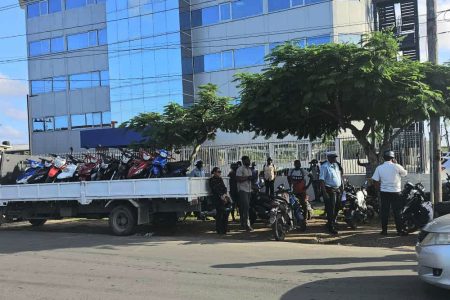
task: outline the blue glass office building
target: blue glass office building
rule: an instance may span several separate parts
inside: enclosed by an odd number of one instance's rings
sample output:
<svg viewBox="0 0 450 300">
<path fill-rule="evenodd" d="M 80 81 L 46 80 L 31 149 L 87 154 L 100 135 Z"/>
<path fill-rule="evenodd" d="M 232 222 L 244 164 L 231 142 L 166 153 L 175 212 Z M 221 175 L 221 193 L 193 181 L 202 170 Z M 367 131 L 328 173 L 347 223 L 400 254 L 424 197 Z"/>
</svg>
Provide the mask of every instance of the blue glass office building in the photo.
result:
<svg viewBox="0 0 450 300">
<path fill-rule="evenodd" d="M 102 131 L 122 123 L 142 112 L 161 112 L 168 103 L 173 102 L 183 105 L 194 103 L 198 86 L 209 83 L 217 84 L 221 94 L 232 97 L 239 97 L 238 83 L 234 81 L 234 75 L 239 72 L 259 72 L 265 65 L 265 57 L 275 46 L 288 41 L 304 46 L 333 42 L 357 42 L 361 34 L 369 30 L 368 15 L 369 0 L 353 1 L 301 0 L 63 0 L 19 0 L 26 13 L 29 78 L 30 82 L 29 115 L 31 148 L 34 153 L 65 152 L 70 148 L 81 149 L 80 133 L 87 130 L 97 130 L 89 136 L 101 135 Z"/>
</svg>

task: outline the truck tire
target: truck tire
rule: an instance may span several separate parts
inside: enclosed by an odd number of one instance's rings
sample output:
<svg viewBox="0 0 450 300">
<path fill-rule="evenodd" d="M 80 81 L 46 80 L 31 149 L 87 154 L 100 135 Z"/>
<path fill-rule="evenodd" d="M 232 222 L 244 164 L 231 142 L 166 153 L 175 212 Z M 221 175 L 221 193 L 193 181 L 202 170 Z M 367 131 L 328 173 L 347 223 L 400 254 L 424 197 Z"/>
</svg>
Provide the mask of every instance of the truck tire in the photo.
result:
<svg viewBox="0 0 450 300">
<path fill-rule="evenodd" d="M 30 219 L 28 220 L 30 224 L 34 227 L 36 227 L 41 226 L 45 224 L 47 220 L 45 219 Z"/>
<path fill-rule="evenodd" d="M 136 213 L 133 208 L 127 205 L 119 205 L 114 207 L 110 214 L 109 219 L 109 225 L 114 234 L 120 236 L 125 236 L 133 234 L 136 229 L 137 221 Z"/>
</svg>

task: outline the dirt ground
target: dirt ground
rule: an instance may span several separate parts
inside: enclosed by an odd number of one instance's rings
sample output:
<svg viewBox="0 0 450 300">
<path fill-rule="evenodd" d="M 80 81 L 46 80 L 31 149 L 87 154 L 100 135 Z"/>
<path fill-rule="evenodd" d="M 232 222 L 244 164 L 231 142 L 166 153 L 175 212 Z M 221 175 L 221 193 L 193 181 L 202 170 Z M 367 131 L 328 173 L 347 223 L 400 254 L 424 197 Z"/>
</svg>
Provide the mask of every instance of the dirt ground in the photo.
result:
<svg viewBox="0 0 450 300">
<path fill-rule="evenodd" d="M 383 236 L 379 235 L 380 230 L 379 221 L 375 220 L 369 223 L 359 225 L 356 230 L 349 229 L 344 222 L 340 221 L 338 224 L 339 235 L 331 235 L 325 232 L 325 219 L 316 216 L 313 220 L 309 221 L 306 232 L 290 231 L 287 236 L 286 242 L 310 244 L 328 244 L 343 245 L 363 247 L 377 247 L 402 249 L 402 248 L 410 250 L 414 247 L 417 240 L 417 232 L 405 237 L 398 237 L 395 233 L 395 228 L 391 225 L 388 236 Z M 19 222 L 7 224 L 1 224 L 0 231 L 33 231 L 56 232 L 81 233 L 110 234 L 107 220 L 66 219 L 57 221 L 48 221 L 43 227 L 33 227 L 27 222 Z M 190 219 L 179 222 L 175 228 L 157 228 L 153 226 L 140 226 L 136 235 L 145 237 L 156 236 L 166 236 L 170 237 L 183 236 L 193 236 L 206 239 L 219 237 L 214 231 L 215 223 L 214 219 L 206 221 L 201 221 Z M 237 240 L 264 241 L 273 240 L 273 236 L 270 228 L 265 224 L 261 222 L 254 224 L 255 232 L 247 232 L 240 229 L 239 223 L 230 221 L 230 234 L 220 237 L 224 239 Z"/>
</svg>

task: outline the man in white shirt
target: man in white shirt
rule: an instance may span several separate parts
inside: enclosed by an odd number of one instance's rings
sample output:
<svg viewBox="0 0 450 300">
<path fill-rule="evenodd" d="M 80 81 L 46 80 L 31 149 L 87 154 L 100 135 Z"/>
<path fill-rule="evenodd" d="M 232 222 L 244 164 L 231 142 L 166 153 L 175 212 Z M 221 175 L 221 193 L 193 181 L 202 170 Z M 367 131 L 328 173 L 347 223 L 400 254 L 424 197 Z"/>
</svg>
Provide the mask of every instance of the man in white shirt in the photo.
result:
<svg viewBox="0 0 450 300">
<path fill-rule="evenodd" d="M 265 182 L 266 193 L 271 196 L 274 196 L 274 186 L 276 174 L 275 173 L 275 167 L 273 163 L 273 161 L 270 157 L 268 158 L 267 159 L 267 164 L 265 164 L 263 170 Z"/>
<path fill-rule="evenodd" d="M 387 230 L 389 218 L 390 208 L 392 206 L 398 236 L 406 235 L 402 228 L 400 212 L 403 206 L 402 200 L 400 195 L 401 189 L 401 177 L 407 176 L 407 171 L 395 161 L 395 155 L 393 151 L 386 151 L 384 154 L 384 163 L 376 168 L 372 178 L 377 189 L 380 190 L 381 206 L 380 212 L 382 229 L 381 234 L 383 235 L 387 235 Z"/>
<path fill-rule="evenodd" d="M 252 190 L 252 181 L 253 177 L 252 171 L 250 167 L 251 164 L 249 156 L 242 156 L 242 163 L 244 164 L 237 169 L 236 174 L 237 185 L 239 196 L 239 200 L 240 218 L 241 228 L 250 231 L 254 231 L 250 224 L 249 217 L 249 209 Z"/>
</svg>

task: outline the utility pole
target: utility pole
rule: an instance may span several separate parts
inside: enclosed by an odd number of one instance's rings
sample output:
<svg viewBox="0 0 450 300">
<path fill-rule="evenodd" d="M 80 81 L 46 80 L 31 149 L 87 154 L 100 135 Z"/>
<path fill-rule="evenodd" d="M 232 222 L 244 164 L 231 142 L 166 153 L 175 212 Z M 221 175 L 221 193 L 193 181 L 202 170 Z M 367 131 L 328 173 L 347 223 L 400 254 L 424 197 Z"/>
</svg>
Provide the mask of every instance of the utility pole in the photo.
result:
<svg viewBox="0 0 450 300">
<path fill-rule="evenodd" d="M 430 194 L 432 203 L 442 202 L 441 163 L 441 146 L 440 123 L 440 116 L 432 116 L 430 120 L 431 142 L 431 189 Z M 427 12 L 427 30 L 428 52 L 428 60 L 433 64 L 437 64 L 437 18 L 436 14 L 437 6 L 435 0 L 426 0 Z"/>
</svg>

